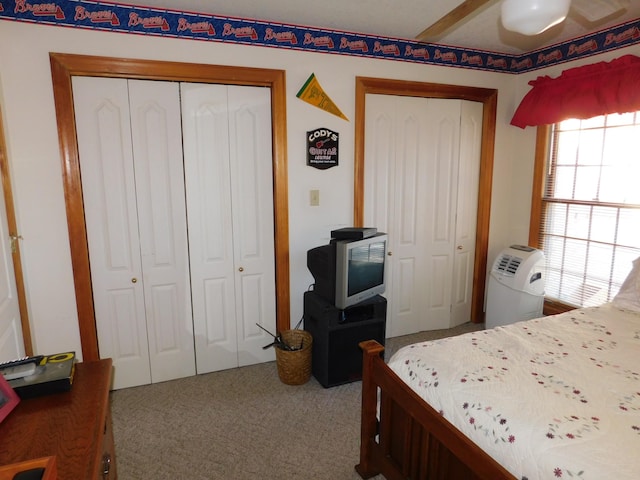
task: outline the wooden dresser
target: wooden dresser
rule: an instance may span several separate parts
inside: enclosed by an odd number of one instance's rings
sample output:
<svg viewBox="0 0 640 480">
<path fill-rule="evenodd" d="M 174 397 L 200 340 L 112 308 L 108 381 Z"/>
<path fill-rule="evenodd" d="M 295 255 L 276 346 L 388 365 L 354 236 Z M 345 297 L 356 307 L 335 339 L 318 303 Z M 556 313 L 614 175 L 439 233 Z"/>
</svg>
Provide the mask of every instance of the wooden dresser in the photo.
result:
<svg viewBox="0 0 640 480">
<path fill-rule="evenodd" d="M 113 480 L 117 478 L 109 398 L 112 369 L 111 359 L 104 359 L 93 362 L 77 363 L 72 387 L 69 392 L 52 394 L 21 401 L 18 405 L 0 425 L 0 466 L 43 457 L 56 456 L 58 480 Z"/>
</svg>

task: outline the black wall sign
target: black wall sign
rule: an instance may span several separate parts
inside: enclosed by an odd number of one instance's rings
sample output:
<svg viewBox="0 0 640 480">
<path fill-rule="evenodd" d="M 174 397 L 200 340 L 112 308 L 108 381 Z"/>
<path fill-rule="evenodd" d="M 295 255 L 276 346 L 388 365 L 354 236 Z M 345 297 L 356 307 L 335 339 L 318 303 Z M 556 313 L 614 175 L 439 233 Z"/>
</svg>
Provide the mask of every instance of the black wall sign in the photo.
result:
<svg viewBox="0 0 640 480">
<path fill-rule="evenodd" d="M 326 169 L 338 165 L 338 150 L 339 134 L 326 128 L 318 128 L 318 129 L 307 132 L 307 165 L 320 169 Z"/>
</svg>

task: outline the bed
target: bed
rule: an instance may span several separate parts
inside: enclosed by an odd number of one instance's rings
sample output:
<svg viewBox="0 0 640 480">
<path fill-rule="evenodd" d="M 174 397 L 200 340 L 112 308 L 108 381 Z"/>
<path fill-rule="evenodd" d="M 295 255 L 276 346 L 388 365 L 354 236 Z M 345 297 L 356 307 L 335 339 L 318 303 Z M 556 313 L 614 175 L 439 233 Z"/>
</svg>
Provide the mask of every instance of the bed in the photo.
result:
<svg viewBox="0 0 640 480">
<path fill-rule="evenodd" d="M 362 342 L 363 364 L 360 462 L 355 468 L 363 479 L 382 474 L 388 479 L 436 479 L 537 480 L 559 478 L 589 480 L 640 478 L 640 374 L 640 262 L 639 258 L 616 298 L 610 303 L 444 339 L 410 345 L 401 349 L 385 364 L 382 346 L 373 341 Z"/>
</svg>

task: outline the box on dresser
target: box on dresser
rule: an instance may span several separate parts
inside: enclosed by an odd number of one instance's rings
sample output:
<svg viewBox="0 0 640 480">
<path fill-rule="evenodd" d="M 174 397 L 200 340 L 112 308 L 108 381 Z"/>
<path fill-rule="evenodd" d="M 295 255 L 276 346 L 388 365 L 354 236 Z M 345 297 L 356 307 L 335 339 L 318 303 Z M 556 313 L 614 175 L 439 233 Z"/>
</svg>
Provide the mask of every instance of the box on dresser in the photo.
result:
<svg viewBox="0 0 640 480">
<path fill-rule="evenodd" d="M 39 359 L 32 374 L 9 380 L 9 384 L 15 391 L 21 399 L 31 398 L 52 393 L 64 392 L 70 390 L 73 380 L 76 359 L 75 352 L 65 352 L 52 355 L 42 356 Z"/>
</svg>

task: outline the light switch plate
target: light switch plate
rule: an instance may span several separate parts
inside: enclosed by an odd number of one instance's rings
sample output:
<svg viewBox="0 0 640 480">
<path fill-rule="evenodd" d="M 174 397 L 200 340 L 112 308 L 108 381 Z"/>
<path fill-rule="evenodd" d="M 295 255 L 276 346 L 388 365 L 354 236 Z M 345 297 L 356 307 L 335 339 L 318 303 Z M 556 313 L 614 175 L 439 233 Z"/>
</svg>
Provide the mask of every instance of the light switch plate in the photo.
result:
<svg viewBox="0 0 640 480">
<path fill-rule="evenodd" d="M 310 191 L 310 206 L 319 206 L 319 190 L 315 189 L 311 190 Z"/>
</svg>

